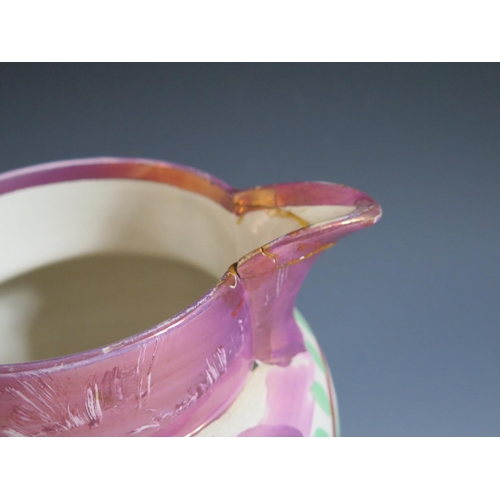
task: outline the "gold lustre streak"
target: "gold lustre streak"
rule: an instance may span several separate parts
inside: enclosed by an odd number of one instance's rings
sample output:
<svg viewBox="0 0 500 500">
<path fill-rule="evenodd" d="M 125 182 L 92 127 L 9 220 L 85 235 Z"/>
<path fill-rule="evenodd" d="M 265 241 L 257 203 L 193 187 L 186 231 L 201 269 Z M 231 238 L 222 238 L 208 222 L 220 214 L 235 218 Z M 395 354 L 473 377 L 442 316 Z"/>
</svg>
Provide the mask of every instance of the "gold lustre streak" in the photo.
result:
<svg viewBox="0 0 500 500">
<path fill-rule="evenodd" d="M 337 243 L 333 242 L 322 246 L 302 256 L 297 259 L 294 259 L 289 261 L 285 264 L 281 266 L 278 267 L 280 268 L 287 267 L 298 263 L 322 252 L 335 245 Z"/>
</svg>

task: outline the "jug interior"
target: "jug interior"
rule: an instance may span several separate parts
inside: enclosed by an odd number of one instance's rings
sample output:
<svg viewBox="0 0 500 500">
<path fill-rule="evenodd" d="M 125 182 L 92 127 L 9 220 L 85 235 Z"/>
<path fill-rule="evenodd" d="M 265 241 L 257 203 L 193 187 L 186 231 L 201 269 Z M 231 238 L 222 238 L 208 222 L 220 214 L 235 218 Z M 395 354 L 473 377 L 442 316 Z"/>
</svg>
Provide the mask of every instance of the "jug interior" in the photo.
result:
<svg viewBox="0 0 500 500">
<path fill-rule="evenodd" d="M 0 351 L 0 362 L 6 363 L 51 358 L 79 352 L 109 344 L 145 330 L 175 315 L 197 300 L 216 283 L 216 279 L 206 272 L 183 262 L 158 257 L 116 254 L 101 254 L 74 258 L 39 268 L 0 284 L 0 337 L 8 336 L 17 340 L 7 352 L 5 338 Z"/>
<path fill-rule="evenodd" d="M 283 211 L 259 210 L 240 217 L 203 195 L 168 184 L 128 179 L 87 179 L 36 186 L 0 195 L 0 233 L 2 237 L 0 268 L 0 363 L 16 363 L 65 355 L 105 345 L 132 335 L 166 320 L 197 300 L 213 286 L 233 263 L 246 253 L 275 238 L 301 227 L 301 221 L 311 223 L 348 214 L 354 207 L 338 206 L 290 207 L 296 214 L 292 217 L 283 217 Z"/>
<path fill-rule="evenodd" d="M 138 333 L 168 319 L 195 302 L 215 285 L 229 265 L 234 261 L 234 242 L 231 234 L 232 214 L 207 198 L 169 185 L 126 179 L 105 179 L 62 182 L 20 190 L 0 196 L 0 229 L 2 236 L 0 267 L 0 363 L 17 363 L 66 355 L 109 344 Z"/>
</svg>

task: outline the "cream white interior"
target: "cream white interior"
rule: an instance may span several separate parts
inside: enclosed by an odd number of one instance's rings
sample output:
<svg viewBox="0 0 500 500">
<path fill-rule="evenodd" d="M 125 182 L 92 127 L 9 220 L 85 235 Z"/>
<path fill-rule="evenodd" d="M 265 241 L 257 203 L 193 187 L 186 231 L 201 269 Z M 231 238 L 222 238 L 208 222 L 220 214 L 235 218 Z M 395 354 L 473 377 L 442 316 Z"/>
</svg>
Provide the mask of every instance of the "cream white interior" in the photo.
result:
<svg viewBox="0 0 500 500">
<path fill-rule="evenodd" d="M 297 220 L 269 210 L 248 213 L 241 219 L 206 197 L 167 184 L 125 179 L 65 181 L 0 195 L 1 258 L 0 263 L 0 363 L 13 363 L 57 356 L 104 345 L 142 330 L 170 317 L 195 301 L 221 277 L 228 267 L 246 253 L 301 226 Z M 347 215 L 354 207 L 335 206 L 286 208 L 311 224 Z M 35 333 L 38 345 L 44 348 L 33 349 Z"/>
</svg>

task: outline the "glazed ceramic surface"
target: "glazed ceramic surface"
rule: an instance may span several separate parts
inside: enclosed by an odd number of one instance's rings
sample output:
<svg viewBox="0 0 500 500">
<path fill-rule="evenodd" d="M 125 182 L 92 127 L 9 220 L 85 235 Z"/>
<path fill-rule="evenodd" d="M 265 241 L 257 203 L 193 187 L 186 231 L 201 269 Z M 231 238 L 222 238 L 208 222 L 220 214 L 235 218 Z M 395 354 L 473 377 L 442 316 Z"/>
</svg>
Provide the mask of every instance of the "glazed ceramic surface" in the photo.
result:
<svg viewBox="0 0 500 500">
<path fill-rule="evenodd" d="M 359 191 L 341 185 L 315 182 L 276 185 L 238 190 L 196 169 L 151 160 L 102 158 L 55 163 L 14 171 L 0 176 L 0 229 L 4 237 L 0 267 L 0 284 L 10 284 L 0 301 L 0 436 L 331 436 L 340 432 L 333 385 L 322 352 L 304 319 L 294 308 L 296 294 L 316 258 L 345 235 L 375 223 L 382 213 L 377 203 Z M 25 276 L 75 258 L 106 256 L 138 256 L 167 260 L 211 276 L 214 282 L 199 296 L 200 281 L 195 272 L 165 293 L 147 286 L 150 304 L 160 296 L 165 304 L 165 318 L 136 333 L 126 331 L 127 319 L 112 336 L 96 337 L 97 344 L 76 352 L 56 351 L 47 327 L 45 351 L 34 351 L 28 333 L 38 329 L 25 324 L 39 305 L 39 299 L 20 285 Z M 78 330 L 78 319 L 69 298 L 65 307 L 67 323 L 56 322 L 63 338 Z M 117 317 L 112 304 L 101 300 L 94 310 L 109 320 Z M 82 333 L 67 345 L 77 346 Z M 40 360 L 35 352 L 48 352 Z M 167 307 L 175 302 L 182 310 Z M 78 294 L 73 303 L 82 303 Z"/>
</svg>

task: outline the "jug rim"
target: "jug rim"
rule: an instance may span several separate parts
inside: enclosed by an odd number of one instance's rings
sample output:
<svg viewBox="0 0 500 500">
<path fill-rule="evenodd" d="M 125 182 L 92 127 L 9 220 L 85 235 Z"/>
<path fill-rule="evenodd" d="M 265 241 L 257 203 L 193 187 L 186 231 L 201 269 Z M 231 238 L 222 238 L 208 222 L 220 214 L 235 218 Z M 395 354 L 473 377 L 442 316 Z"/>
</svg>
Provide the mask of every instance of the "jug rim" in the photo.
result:
<svg viewBox="0 0 500 500">
<path fill-rule="evenodd" d="M 293 182 L 260 186 L 248 189 L 237 189 L 210 174 L 195 168 L 161 160 L 106 156 L 44 163 L 16 169 L 0 174 L 0 195 L 32 187 L 75 180 L 122 179 L 140 180 L 170 184 L 209 198 L 237 216 L 242 216 L 252 211 L 298 205 L 322 205 L 337 193 L 341 205 L 351 205 L 356 208 L 347 215 L 330 220 L 307 225 L 278 237 L 240 257 L 238 261 L 231 265 L 212 288 L 196 301 L 175 315 L 147 329 L 106 345 L 61 356 L 17 363 L 0 364 L 0 374 L 13 375 L 18 373 L 41 372 L 49 373 L 56 370 L 71 369 L 118 355 L 157 336 L 165 334 L 191 316 L 200 314 L 209 305 L 211 300 L 223 286 L 235 286 L 240 279 L 239 268 L 250 269 L 249 263 L 256 257 L 278 250 L 282 246 L 310 238 L 311 232 L 320 233 L 343 227 L 349 232 L 357 227 L 373 225 L 382 214 L 379 204 L 363 193 L 344 185 L 320 181 L 312 182 Z"/>
</svg>

